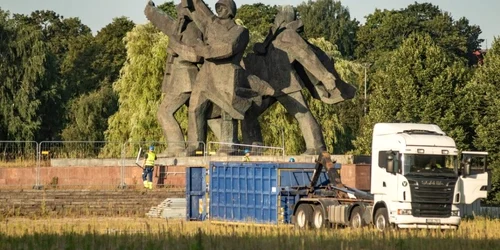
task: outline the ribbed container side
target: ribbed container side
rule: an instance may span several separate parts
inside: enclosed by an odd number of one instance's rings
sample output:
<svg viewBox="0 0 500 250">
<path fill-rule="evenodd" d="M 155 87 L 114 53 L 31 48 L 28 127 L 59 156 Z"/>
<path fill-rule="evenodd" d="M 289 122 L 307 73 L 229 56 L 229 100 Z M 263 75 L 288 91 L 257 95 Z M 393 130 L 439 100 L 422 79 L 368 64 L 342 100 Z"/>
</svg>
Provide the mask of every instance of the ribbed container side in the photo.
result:
<svg viewBox="0 0 500 250">
<path fill-rule="evenodd" d="M 293 207 L 297 199 L 296 195 L 292 195 L 290 191 L 300 186 L 305 187 L 309 184 L 313 174 L 315 165 L 311 163 L 277 163 L 255 162 L 211 162 L 210 167 L 210 186 L 209 190 L 210 202 L 210 218 L 213 220 L 239 222 L 272 223 L 274 224 L 280 222 L 290 223 L 290 219 L 293 211 Z M 320 185 L 328 182 L 326 174 L 322 173 L 318 185 Z"/>
<path fill-rule="evenodd" d="M 206 196 L 206 171 L 205 167 L 187 167 L 186 170 L 186 220 L 204 220 L 206 216 L 207 207 Z"/>
</svg>

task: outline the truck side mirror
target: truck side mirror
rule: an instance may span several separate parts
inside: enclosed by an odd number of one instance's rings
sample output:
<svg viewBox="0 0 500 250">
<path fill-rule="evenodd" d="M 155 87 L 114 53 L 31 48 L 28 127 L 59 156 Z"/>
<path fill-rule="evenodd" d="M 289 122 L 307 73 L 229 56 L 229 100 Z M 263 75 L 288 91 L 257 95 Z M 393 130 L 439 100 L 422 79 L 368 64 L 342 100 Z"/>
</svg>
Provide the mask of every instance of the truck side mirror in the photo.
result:
<svg viewBox="0 0 500 250">
<path fill-rule="evenodd" d="M 394 173 L 394 167 L 393 156 L 392 152 L 388 152 L 387 159 L 387 166 L 386 171 L 390 173 Z"/>
<path fill-rule="evenodd" d="M 471 166 L 470 162 L 466 161 L 465 161 L 464 165 L 463 174 L 462 172 L 463 177 L 466 177 L 470 175 L 470 170 Z"/>
</svg>

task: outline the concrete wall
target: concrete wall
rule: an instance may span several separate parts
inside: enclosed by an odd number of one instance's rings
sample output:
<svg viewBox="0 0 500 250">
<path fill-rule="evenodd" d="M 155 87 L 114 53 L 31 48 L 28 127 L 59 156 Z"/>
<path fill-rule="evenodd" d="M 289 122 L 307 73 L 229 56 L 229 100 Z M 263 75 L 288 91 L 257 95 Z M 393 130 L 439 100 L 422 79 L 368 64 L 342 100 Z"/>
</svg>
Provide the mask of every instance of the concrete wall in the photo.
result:
<svg viewBox="0 0 500 250">
<path fill-rule="evenodd" d="M 126 159 L 52 159 L 49 161 L 42 161 L 41 165 L 44 166 L 60 167 L 83 166 L 121 166 L 123 161 L 124 166 L 135 166 L 136 159 L 128 158 Z M 208 156 L 206 157 L 185 157 L 159 158 L 156 162 L 157 164 L 170 165 L 197 166 L 204 166 L 208 165 L 210 161 L 241 161 L 243 156 Z M 301 162 L 314 163 L 318 156 L 302 155 L 274 156 L 255 156 L 251 155 L 250 157 L 252 161 L 269 161 L 286 162 L 293 157 L 296 162 Z M 331 158 L 339 163 L 344 164 L 352 163 L 353 157 L 352 155 L 332 155 Z"/>
<path fill-rule="evenodd" d="M 60 188 L 67 187 L 78 187 L 83 188 L 97 186 L 104 186 L 117 187 L 121 184 L 122 168 L 118 166 L 73 166 L 69 167 L 40 167 L 40 184 L 47 188 L 55 186 Z M 0 168 L 0 188 L 5 187 L 14 187 L 18 186 L 27 187 L 35 186 L 37 173 L 36 168 Z M 185 166 L 167 166 L 162 169 L 159 167 L 155 169 L 153 181 L 155 184 L 166 185 L 178 188 L 184 188 L 185 184 Z M 128 166 L 123 168 L 123 175 L 124 181 L 127 186 L 136 185 L 142 185 L 142 169 L 138 167 Z"/>
<path fill-rule="evenodd" d="M 39 183 L 45 187 L 83 187 L 102 186 L 117 187 L 122 183 L 122 179 L 127 186 L 134 185 L 142 185 L 142 169 L 136 166 L 136 159 L 128 158 L 130 159 L 58 159 L 42 160 L 40 163 L 40 169 L 39 173 L 40 179 Z M 165 185 L 184 188 L 185 184 L 185 166 L 208 166 L 210 161 L 241 161 L 242 156 L 211 156 L 207 157 L 193 157 L 159 158 L 157 164 L 161 164 L 166 166 L 155 168 L 154 179 L 154 183 L 161 185 Z M 0 188 L 11 187 L 32 187 L 36 184 L 37 172 L 36 166 L 24 168 L 0 168 Z M 292 157 L 298 162 L 303 162 L 314 163 L 317 156 L 306 156 L 302 155 L 290 156 L 251 156 L 250 157 L 252 161 L 276 161 L 280 162 L 287 161 Z M 340 163 L 344 164 L 352 162 L 352 156 L 348 155 L 332 155 L 332 159 Z"/>
</svg>

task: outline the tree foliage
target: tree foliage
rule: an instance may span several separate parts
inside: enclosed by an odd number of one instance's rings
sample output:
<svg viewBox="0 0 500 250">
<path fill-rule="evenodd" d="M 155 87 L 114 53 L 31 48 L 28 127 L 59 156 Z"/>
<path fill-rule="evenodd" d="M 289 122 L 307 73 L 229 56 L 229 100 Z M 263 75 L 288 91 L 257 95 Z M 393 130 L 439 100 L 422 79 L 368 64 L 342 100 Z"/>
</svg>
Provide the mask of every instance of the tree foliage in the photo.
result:
<svg viewBox="0 0 500 250">
<path fill-rule="evenodd" d="M 371 147 L 371 136 L 374 124 L 378 122 L 400 122 L 433 123 L 438 125 L 454 139 L 460 148 L 467 148 L 467 129 L 471 124 L 463 108 L 468 105 L 463 102 L 465 84 L 470 77 L 470 72 L 464 63 L 447 53 L 426 34 L 412 34 L 404 41 L 400 48 L 390 53 L 375 65 L 377 69 L 372 80 L 372 92 L 369 99 L 369 113 L 363 123 L 361 134 L 354 142 L 358 153 L 369 154 Z"/>
<path fill-rule="evenodd" d="M 92 63 L 92 68 L 96 69 L 94 82 L 103 82 L 106 78 L 107 83 L 112 83 L 117 80 L 119 73 L 125 62 L 126 58 L 126 51 L 124 39 L 126 33 L 132 30 L 135 25 L 131 20 L 125 17 L 120 17 L 118 18 L 114 18 L 112 22 L 100 30 L 95 37 L 94 45 L 97 52 L 94 60 Z"/>
<path fill-rule="evenodd" d="M 1 136 L 6 139 L 23 140 L 35 140 L 40 129 L 42 122 L 38 113 L 43 104 L 38 96 L 43 93 L 43 83 L 47 76 L 47 70 L 50 66 L 49 49 L 43 40 L 43 34 L 37 26 L 30 24 L 25 24 L 15 19 L 11 19 L 9 13 L 0 10 L 0 41 L 1 45 L 0 66 L 0 78 L 3 82 L 0 86 L 0 113 L 2 132 Z"/>
<path fill-rule="evenodd" d="M 122 69 L 119 79 L 113 84 L 113 88 L 118 94 L 119 110 L 109 118 L 109 127 L 105 134 L 106 140 L 116 142 L 137 141 L 160 141 L 162 137 L 162 133 L 159 127 L 156 116 L 161 94 L 161 83 L 163 78 L 164 68 L 167 53 L 168 37 L 157 30 L 152 24 L 138 25 L 130 32 L 126 36 L 127 59 Z"/>
<path fill-rule="evenodd" d="M 15 27 L 11 37 L 11 49 L 8 53 L 10 71 L 14 73 L 5 77 L 6 82 L 10 82 L 22 98 L 18 99 L 13 99 L 10 106 L 15 109 L 19 108 L 24 111 L 13 111 L 12 126 L 18 126 L 25 129 L 16 129 L 17 136 L 10 134 L 9 138 L 15 138 L 19 140 L 51 140 L 58 139 L 63 125 L 64 127 L 67 104 L 70 99 L 79 94 L 76 90 L 87 78 L 84 72 L 90 67 L 80 55 L 87 45 L 86 40 L 91 38 L 90 29 L 84 25 L 76 18 L 64 18 L 51 11 L 35 11 L 30 16 L 15 14 L 11 20 Z"/>
<path fill-rule="evenodd" d="M 272 6 L 261 3 L 250 4 L 252 5 L 247 4 L 243 5 L 238 8 L 236 18 L 241 20 L 244 24 L 249 30 L 261 35 L 265 37 L 269 31 L 269 28 L 271 28 L 274 18 L 277 13 L 276 6 Z"/>
<path fill-rule="evenodd" d="M 492 191 L 489 196 L 494 199 L 497 204 L 500 204 L 500 112 L 499 108 L 500 102 L 500 76 L 499 72 L 500 66 L 500 41 L 496 38 L 485 57 L 484 66 L 479 67 L 476 71 L 472 79 L 467 85 L 465 90 L 467 93 L 467 101 L 471 109 L 474 126 L 477 134 L 474 140 L 474 146 L 479 150 L 489 151 L 489 164 L 493 173 L 492 184 L 493 182 Z"/>
<path fill-rule="evenodd" d="M 62 132 L 62 138 L 69 141 L 71 140 L 94 141 L 104 141 L 104 131 L 106 131 L 108 126 L 108 117 L 116 112 L 117 107 L 116 102 L 116 95 L 110 85 L 109 86 L 105 86 L 89 93 L 80 96 L 72 100 L 71 107 L 69 111 L 68 117 L 71 122 Z"/>
<path fill-rule="evenodd" d="M 316 38 L 323 37 L 330 42 L 337 45 L 338 49 L 346 58 L 350 58 L 354 55 L 354 51 L 356 47 L 356 34 L 358 29 L 359 23 L 356 19 L 351 18 L 348 8 L 342 5 L 340 1 L 330 0 L 320 0 L 314 1 L 310 0 L 306 3 L 304 2 L 296 7 L 304 24 L 304 31 L 307 38 Z"/>
<path fill-rule="evenodd" d="M 249 5 L 246 4 L 239 7 L 237 11 L 236 19 L 239 25 L 246 27 L 250 33 L 250 40 L 246 50 L 246 52 L 251 52 L 255 43 L 264 41 L 265 38 L 269 32 L 269 30 L 272 26 L 277 10 L 276 6 L 267 5 L 260 3 Z"/>
<path fill-rule="evenodd" d="M 453 20 L 451 14 L 440 10 L 438 6 L 433 5 L 429 3 L 414 3 L 404 9 L 398 10 L 381 10 L 377 9 L 374 13 L 367 16 L 366 23 L 362 25 L 357 33 L 357 39 L 358 45 L 356 49 L 356 56 L 365 60 L 373 62 L 384 54 L 398 48 L 402 43 L 402 41 L 409 37 L 412 33 L 426 33 L 433 39 L 436 44 L 446 51 L 461 57 L 469 59 L 473 50 L 477 49 L 483 40 L 478 38 L 481 32 L 480 28 L 475 25 L 470 25 L 466 18 L 461 18 L 458 20 Z"/>
<path fill-rule="evenodd" d="M 68 103 L 68 111 L 66 112 L 68 121 L 62 133 L 63 140 L 85 140 L 100 141 L 104 140 L 104 133 L 107 129 L 107 119 L 118 110 L 117 96 L 112 90 L 112 83 L 118 79 L 119 73 L 126 59 L 126 51 L 124 39 L 125 35 L 134 27 L 134 23 L 125 17 L 114 18 L 112 22 L 99 31 L 95 37 L 87 37 L 88 46 L 75 55 L 75 60 L 68 65 L 78 68 L 81 75 L 72 81 L 77 82 L 82 79 L 86 79 L 84 83 L 80 81 L 76 88 L 75 88 L 79 94 L 71 99 Z"/>
</svg>

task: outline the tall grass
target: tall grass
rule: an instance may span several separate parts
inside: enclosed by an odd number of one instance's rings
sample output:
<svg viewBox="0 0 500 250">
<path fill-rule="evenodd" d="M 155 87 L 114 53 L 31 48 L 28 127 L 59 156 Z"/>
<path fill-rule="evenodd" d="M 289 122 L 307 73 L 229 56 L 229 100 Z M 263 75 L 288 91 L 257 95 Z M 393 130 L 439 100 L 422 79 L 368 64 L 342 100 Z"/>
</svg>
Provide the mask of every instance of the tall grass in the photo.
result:
<svg viewBox="0 0 500 250">
<path fill-rule="evenodd" d="M 438 250 L 451 249 L 455 250 L 464 249 L 500 249 L 500 220 L 477 219 L 472 221 L 464 221 L 459 230 L 451 230 L 442 232 L 438 230 L 396 230 L 381 233 L 370 228 L 360 230 L 342 229 L 334 229 L 298 231 L 289 226 L 226 225 L 207 222 L 186 222 L 178 220 L 170 221 L 159 219 L 121 218 L 52 219 L 33 220 L 18 218 L 10 218 L 0 222 L 0 249 L 197 249 L 256 249 L 260 250 L 275 249 L 340 249 L 344 250 L 369 249 L 413 249 Z"/>
</svg>

